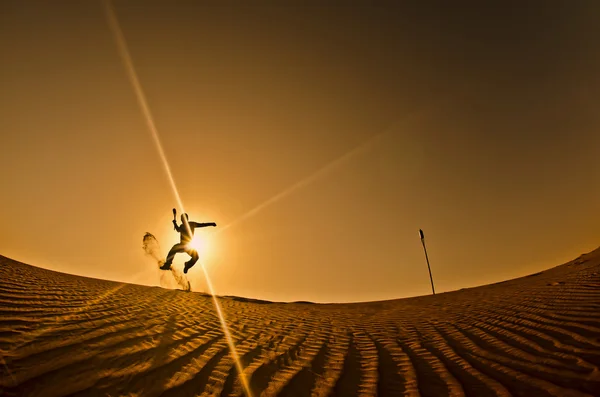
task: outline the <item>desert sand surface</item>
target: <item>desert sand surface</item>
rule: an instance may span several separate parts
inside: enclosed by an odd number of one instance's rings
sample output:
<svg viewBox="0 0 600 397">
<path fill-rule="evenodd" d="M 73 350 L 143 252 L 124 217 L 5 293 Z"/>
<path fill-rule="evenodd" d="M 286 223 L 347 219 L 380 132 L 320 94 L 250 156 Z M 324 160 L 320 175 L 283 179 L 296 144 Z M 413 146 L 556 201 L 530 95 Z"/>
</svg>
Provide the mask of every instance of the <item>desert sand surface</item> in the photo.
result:
<svg viewBox="0 0 600 397">
<path fill-rule="evenodd" d="M 568 263 L 529 276 L 490 285 L 428 296 L 377 302 L 343 304 L 275 303 L 231 297 L 218 297 L 252 396 L 448 396 L 600 396 L 600 248 Z M 244 386 L 239 377 L 211 297 L 207 295 L 93 279 L 54 272 L 0 257 L 0 394 L 4 396 L 197 396 L 245 396 Z"/>
</svg>

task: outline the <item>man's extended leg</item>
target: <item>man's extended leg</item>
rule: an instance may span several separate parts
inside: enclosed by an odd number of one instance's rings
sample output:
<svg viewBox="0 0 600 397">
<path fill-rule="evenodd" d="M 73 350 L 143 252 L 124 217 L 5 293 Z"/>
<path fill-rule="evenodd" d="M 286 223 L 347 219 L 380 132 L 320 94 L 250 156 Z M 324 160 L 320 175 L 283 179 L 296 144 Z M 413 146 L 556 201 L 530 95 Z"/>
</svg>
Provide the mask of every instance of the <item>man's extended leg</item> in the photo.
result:
<svg viewBox="0 0 600 397">
<path fill-rule="evenodd" d="M 188 249 L 190 250 L 186 251 L 191 257 L 190 261 L 185 262 L 184 271 L 186 274 L 188 270 L 195 265 L 196 262 L 198 261 L 199 255 L 195 249 Z"/>
<path fill-rule="evenodd" d="M 170 268 L 174 258 L 177 253 L 186 252 L 186 245 L 184 244 L 179 243 L 174 245 L 168 253 L 166 262 L 159 268 L 162 270 L 169 270 Z"/>
</svg>

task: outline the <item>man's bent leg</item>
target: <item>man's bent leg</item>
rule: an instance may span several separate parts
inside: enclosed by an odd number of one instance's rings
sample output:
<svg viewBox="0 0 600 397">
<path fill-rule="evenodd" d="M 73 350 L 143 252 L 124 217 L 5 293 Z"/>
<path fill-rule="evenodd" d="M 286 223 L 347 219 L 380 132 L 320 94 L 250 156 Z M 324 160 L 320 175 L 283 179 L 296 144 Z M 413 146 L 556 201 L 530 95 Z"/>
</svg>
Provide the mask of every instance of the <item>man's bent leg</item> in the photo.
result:
<svg viewBox="0 0 600 397">
<path fill-rule="evenodd" d="M 191 256 L 191 259 L 185 263 L 184 269 L 184 273 L 187 273 L 188 270 L 195 265 L 199 258 L 199 255 L 195 249 L 191 249 L 186 252 Z"/>
<path fill-rule="evenodd" d="M 177 253 L 185 252 L 186 250 L 186 245 L 184 244 L 178 243 L 173 246 L 169 252 L 167 256 L 167 259 L 163 266 L 160 267 L 160 269 L 165 270 L 169 270 L 173 261 L 174 258 Z"/>
</svg>

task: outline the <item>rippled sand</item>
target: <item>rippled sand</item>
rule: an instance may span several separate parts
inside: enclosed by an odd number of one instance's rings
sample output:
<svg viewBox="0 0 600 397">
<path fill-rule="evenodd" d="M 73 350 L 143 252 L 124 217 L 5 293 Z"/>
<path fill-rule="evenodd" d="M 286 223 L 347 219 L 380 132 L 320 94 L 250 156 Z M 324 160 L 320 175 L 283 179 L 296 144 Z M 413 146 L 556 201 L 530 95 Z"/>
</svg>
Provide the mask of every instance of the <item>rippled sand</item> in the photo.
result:
<svg viewBox="0 0 600 397">
<path fill-rule="evenodd" d="M 253 395 L 308 396 L 446 396 L 600 396 L 600 248 L 563 265 L 533 275 L 496 284 L 430 296 L 389 301 L 347 304 L 275 303 L 228 297 L 219 298 Z M 124 396 L 244 396 L 244 391 L 210 296 L 73 276 L 33 267 L 0 256 L 0 396 Z"/>
</svg>

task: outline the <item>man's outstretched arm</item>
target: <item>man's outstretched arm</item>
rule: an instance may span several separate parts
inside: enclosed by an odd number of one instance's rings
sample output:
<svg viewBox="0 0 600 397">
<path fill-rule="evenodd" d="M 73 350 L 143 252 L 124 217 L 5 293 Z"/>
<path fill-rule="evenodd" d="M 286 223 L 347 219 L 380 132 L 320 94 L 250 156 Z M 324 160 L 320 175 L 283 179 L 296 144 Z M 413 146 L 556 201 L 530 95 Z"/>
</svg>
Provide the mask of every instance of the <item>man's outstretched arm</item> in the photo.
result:
<svg viewBox="0 0 600 397">
<path fill-rule="evenodd" d="M 194 227 L 195 228 L 206 227 L 211 226 L 216 227 L 216 223 L 213 222 L 209 223 L 204 223 L 190 222 L 190 225 Z"/>
</svg>

